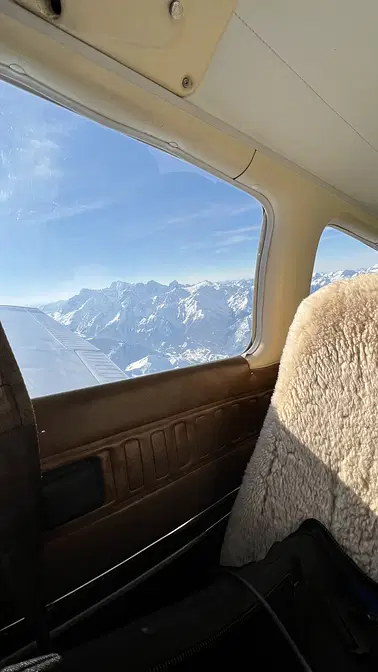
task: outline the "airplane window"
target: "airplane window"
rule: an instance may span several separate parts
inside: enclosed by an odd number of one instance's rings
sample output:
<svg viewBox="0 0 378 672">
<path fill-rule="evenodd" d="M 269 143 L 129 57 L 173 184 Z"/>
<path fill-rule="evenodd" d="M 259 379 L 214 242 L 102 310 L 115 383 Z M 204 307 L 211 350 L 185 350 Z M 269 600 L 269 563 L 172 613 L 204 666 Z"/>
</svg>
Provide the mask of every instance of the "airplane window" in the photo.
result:
<svg viewBox="0 0 378 672">
<path fill-rule="evenodd" d="M 338 229 L 331 227 L 326 227 L 320 239 L 315 262 L 311 285 L 311 293 L 330 283 L 340 279 L 348 279 L 360 274 L 373 272 L 378 273 L 378 257 L 377 250 L 352 236 Z"/>
<path fill-rule="evenodd" d="M 249 194 L 199 168 L 6 83 L 0 82 L 0 133 L 1 139 L 0 212 L 2 262 L 0 266 L 0 320 L 5 328 L 32 397 L 209 362 L 242 353 L 250 345 L 254 275 L 263 215 L 262 205 Z"/>
</svg>

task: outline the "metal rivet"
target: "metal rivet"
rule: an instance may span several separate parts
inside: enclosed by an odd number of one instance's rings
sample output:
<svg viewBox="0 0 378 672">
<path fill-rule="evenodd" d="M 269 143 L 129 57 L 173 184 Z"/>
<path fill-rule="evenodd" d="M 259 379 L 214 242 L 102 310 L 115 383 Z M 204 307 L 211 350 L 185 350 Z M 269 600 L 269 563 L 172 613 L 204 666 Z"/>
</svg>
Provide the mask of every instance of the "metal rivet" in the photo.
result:
<svg viewBox="0 0 378 672">
<path fill-rule="evenodd" d="M 182 79 L 182 87 L 185 89 L 191 89 L 193 86 L 193 82 L 192 78 L 188 75 Z"/>
<path fill-rule="evenodd" d="M 177 20 L 181 19 L 184 13 L 183 3 L 179 0 L 172 0 L 172 1 L 169 6 L 169 12 L 172 19 Z"/>
</svg>

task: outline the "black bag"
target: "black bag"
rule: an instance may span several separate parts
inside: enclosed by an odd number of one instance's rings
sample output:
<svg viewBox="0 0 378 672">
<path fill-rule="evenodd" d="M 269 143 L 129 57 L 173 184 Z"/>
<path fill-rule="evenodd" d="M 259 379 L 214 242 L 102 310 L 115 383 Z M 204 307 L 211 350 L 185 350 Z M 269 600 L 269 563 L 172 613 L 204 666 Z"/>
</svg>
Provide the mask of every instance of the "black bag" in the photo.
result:
<svg viewBox="0 0 378 672">
<path fill-rule="evenodd" d="M 278 669 L 286 665 L 292 670 L 376 670 L 378 658 L 378 585 L 366 576 L 342 550 L 323 526 L 315 520 L 308 520 L 293 534 L 283 541 L 274 545 L 264 560 L 236 570 L 221 570 L 213 584 L 183 600 L 137 621 L 104 637 L 68 652 L 64 657 L 61 669 L 71 672 L 87 669 L 93 672 L 128 670 L 140 671 L 173 669 L 190 670 L 203 665 L 233 670 L 247 665 L 249 669 L 262 670 Z"/>
</svg>

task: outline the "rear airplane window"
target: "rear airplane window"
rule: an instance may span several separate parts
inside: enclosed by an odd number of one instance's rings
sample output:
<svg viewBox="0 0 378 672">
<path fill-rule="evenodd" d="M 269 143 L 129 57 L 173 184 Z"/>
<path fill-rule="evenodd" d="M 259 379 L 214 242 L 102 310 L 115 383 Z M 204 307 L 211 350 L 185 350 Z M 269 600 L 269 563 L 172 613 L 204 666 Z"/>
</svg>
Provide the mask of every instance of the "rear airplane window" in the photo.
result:
<svg viewBox="0 0 378 672">
<path fill-rule="evenodd" d="M 311 293 L 332 282 L 342 279 L 348 279 L 360 274 L 373 272 L 378 273 L 378 251 L 367 244 L 340 230 L 332 227 L 326 227 L 321 237 L 319 244 L 315 261 L 314 270 L 311 285 Z"/>
<path fill-rule="evenodd" d="M 255 267 L 263 216 L 262 205 L 250 195 L 199 168 L 6 83 L 0 82 L 0 133 L 1 139 L 0 214 L 2 261 L 0 268 L 0 316 L 32 397 L 209 362 L 242 353 L 250 344 Z"/>
</svg>

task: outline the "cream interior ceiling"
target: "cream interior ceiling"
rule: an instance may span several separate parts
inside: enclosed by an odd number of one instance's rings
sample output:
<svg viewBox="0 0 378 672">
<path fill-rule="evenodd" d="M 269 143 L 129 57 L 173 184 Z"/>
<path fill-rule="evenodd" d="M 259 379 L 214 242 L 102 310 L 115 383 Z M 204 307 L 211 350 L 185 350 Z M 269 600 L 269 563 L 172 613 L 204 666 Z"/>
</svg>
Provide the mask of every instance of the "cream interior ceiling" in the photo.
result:
<svg viewBox="0 0 378 672">
<path fill-rule="evenodd" d="M 374 210 L 378 211 L 378 3 L 374 0 L 363 0 L 358 3 L 347 0 L 252 0 L 239 0 L 202 83 L 190 98 L 195 105 L 250 136 L 259 142 Z"/>
<path fill-rule="evenodd" d="M 93 59 L 93 53 L 110 56 L 113 60 L 102 64 L 110 71 L 122 64 L 143 76 L 136 84 L 169 103 L 217 128 L 223 125 L 224 137 L 234 134 L 240 142 L 250 141 L 250 147 L 270 149 L 378 214 L 378 0 L 316 0 L 181 0 L 184 10 L 183 24 L 174 25 L 169 15 L 169 0 L 143 0 L 139 3 L 125 0 L 62 0 L 63 15 L 54 21 L 43 10 L 51 0 L 15 0 L 52 24 L 49 36 L 65 45 L 65 49 L 78 49 L 77 43 L 94 47 L 86 55 Z M 181 85 L 184 74 L 193 75 L 193 88 L 184 91 Z M 0 0 L 0 7 L 9 12 L 10 0 Z M 70 43 L 68 33 L 77 40 Z"/>
</svg>

